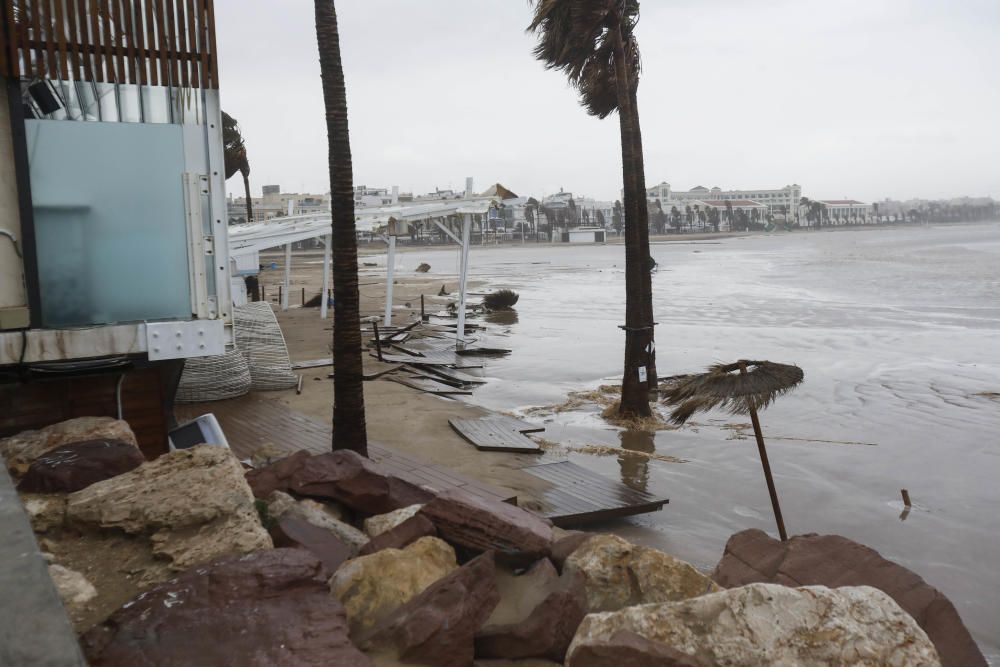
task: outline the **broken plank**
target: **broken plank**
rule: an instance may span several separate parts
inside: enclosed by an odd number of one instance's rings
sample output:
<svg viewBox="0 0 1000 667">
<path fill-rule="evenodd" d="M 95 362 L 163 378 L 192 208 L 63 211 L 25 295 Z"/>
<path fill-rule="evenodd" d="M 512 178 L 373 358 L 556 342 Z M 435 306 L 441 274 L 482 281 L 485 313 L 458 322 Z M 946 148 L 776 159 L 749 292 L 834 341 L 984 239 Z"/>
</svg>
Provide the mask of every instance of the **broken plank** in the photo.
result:
<svg viewBox="0 0 1000 667">
<path fill-rule="evenodd" d="M 460 371 L 444 367 L 436 366 L 424 366 L 421 370 L 447 379 L 453 381 L 468 385 L 486 384 L 487 380 L 460 372 Z"/>
<path fill-rule="evenodd" d="M 410 377 L 394 376 L 387 379 L 427 393 L 438 395 L 471 395 L 471 391 L 448 386 L 423 377 Z"/>
<path fill-rule="evenodd" d="M 449 423 L 456 432 L 480 450 L 525 453 L 540 453 L 542 450 L 540 445 L 523 434 L 517 431 L 509 429 L 489 418 L 479 419 L 450 419 Z"/>
<path fill-rule="evenodd" d="M 333 358 L 326 358 L 324 359 L 320 359 L 306 360 L 292 363 L 292 370 L 297 370 L 314 368 L 333 365 Z"/>
<path fill-rule="evenodd" d="M 461 356 L 505 356 L 513 351 L 509 349 L 482 347 L 468 347 L 468 348 L 455 349 L 455 353 Z"/>
</svg>

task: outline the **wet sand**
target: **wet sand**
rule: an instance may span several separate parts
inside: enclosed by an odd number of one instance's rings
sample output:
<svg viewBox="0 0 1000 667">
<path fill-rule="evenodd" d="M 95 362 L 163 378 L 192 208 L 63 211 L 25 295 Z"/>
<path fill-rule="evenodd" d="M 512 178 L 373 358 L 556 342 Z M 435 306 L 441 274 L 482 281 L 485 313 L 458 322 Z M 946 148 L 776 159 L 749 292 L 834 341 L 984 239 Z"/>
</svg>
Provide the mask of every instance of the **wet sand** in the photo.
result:
<svg viewBox="0 0 1000 667">
<path fill-rule="evenodd" d="M 651 246 L 660 268 L 653 278 L 660 374 L 698 371 L 713 362 L 755 357 L 800 364 L 806 382 L 761 414 L 763 427 L 788 531 L 838 533 L 862 542 L 921 574 L 951 598 L 990 659 L 1000 664 L 1000 574 L 993 565 L 1000 553 L 1000 483 L 1000 335 L 1000 224 L 981 224 L 762 234 L 723 239 L 679 237 Z M 530 245 L 472 249 L 471 276 L 493 288 L 509 287 L 521 293 L 516 315 L 490 327 L 494 342 L 515 351 L 509 358 L 488 360 L 484 375 L 492 380 L 462 403 L 423 396 L 401 387 L 392 389 L 443 405 L 439 418 L 427 416 L 428 442 L 450 433 L 445 416 L 477 406 L 512 412 L 561 403 L 570 392 L 595 388 L 621 377 L 624 253 L 622 246 Z M 639 488 L 662 491 L 672 499 L 666 510 L 601 527 L 662 549 L 703 567 L 714 566 L 730 533 L 754 526 L 776 534 L 753 440 L 743 418 L 709 412 L 680 430 L 629 434 L 602 422 L 594 406 L 546 415 L 546 439 L 576 447 L 601 445 L 621 452 L 616 456 L 553 452 L 545 458 L 564 457 Z M 432 264 L 425 286 L 453 279 L 458 269 L 457 251 L 418 248 L 397 256 L 399 276 L 408 277 L 421 261 Z M 362 259 L 380 264 L 361 276 L 371 314 L 380 313 L 385 257 L 374 254 Z M 370 399 L 373 434 L 392 415 L 409 416 L 411 406 L 389 396 Z M 382 433 L 388 443 L 417 431 L 390 421 Z M 903 518 L 899 489 L 908 488 L 915 507 Z M 477 474 L 479 453 L 466 453 L 465 470 Z M 472 449 L 459 439 L 453 453 Z"/>
</svg>

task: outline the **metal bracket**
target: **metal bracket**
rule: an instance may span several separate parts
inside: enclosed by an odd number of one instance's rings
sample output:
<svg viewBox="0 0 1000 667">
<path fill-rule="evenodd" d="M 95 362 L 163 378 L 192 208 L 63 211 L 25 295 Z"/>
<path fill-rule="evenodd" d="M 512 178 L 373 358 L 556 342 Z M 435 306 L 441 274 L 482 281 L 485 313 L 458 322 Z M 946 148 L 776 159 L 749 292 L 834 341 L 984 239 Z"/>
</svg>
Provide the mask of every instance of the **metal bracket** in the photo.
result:
<svg viewBox="0 0 1000 667">
<path fill-rule="evenodd" d="M 159 360 L 222 355 L 225 351 L 225 330 L 222 320 L 196 320 L 185 322 L 146 323 L 147 353 L 150 361 Z"/>
</svg>

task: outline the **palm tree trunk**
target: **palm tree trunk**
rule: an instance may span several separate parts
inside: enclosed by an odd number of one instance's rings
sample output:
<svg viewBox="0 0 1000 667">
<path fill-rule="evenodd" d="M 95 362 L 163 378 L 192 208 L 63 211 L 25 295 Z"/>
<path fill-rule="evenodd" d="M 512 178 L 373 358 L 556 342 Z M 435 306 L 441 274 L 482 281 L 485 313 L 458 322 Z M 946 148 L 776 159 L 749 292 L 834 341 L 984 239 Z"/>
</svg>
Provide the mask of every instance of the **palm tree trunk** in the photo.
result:
<svg viewBox="0 0 1000 667">
<path fill-rule="evenodd" d="M 241 174 L 243 178 L 245 190 L 245 198 L 247 213 L 247 217 L 246 222 L 250 224 L 253 220 L 253 213 L 251 196 L 249 178 L 249 168 L 241 168 Z"/>
<path fill-rule="evenodd" d="M 641 157 L 636 158 L 635 151 L 637 145 L 641 146 L 641 137 L 637 144 L 635 126 L 637 119 L 621 31 L 615 29 L 615 63 L 623 164 L 626 265 L 626 304 L 625 331 L 626 337 L 622 395 L 619 414 L 624 417 L 647 417 L 651 415 L 649 404 L 648 347 L 652 340 L 652 325 L 651 308 L 646 299 L 651 293 L 650 285 L 648 239 L 648 213 L 646 209 Z"/>
<path fill-rule="evenodd" d="M 333 449 L 351 449 L 367 457 L 367 442 L 363 386 L 362 341 L 360 327 L 360 304 L 357 267 L 357 242 L 354 215 L 353 176 L 345 85 L 340 51 L 337 17 L 333 0 L 315 0 L 315 22 L 325 104 L 329 149 L 329 165 L 331 188 L 334 298 L 333 360 L 335 372 L 333 418 Z"/>
</svg>

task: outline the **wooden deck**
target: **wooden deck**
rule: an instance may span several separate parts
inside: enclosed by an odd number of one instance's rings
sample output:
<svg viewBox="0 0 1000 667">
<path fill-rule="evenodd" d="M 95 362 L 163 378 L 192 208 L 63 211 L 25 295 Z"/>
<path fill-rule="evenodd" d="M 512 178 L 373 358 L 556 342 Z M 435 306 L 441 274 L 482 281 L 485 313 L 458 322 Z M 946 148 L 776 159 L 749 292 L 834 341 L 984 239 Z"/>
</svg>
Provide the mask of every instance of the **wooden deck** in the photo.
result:
<svg viewBox="0 0 1000 667">
<path fill-rule="evenodd" d="M 479 450 L 524 453 L 538 453 L 542 451 L 540 445 L 526 436 L 522 430 L 522 426 L 530 430 L 535 429 L 532 425 L 503 416 L 472 419 L 450 419 L 449 423 L 455 431 Z"/>
<path fill-rule="evenodd" d="M 332 425 L 320 422 L 271 400 L 256 397 L 251 395 L 229 400 L 194 404 L 176 404 L 175 415 L 181 423 L 207 413 L 213 413 L 219 422 L 234 453 L 241 459 L 267 452 L 271 454 L 290 453 L 303 449 L 316 453 L 330 452 Z M 374 443 L 369 443 L 369 456 L 388 472 L 411 482 L 440 492 L 452 488 L 460 488 L 477 496 L 516 504 L 516 496 L 440 466 L 419 461 L 402 453 Z"/>
<path fill-rule="evenodd" d="M 524 471 L 551 483 L 554 487 L 542 495 L 542 514 L 561 527 L 576 526 L 588 523 L 660 510 L 670 500 L 635 490 L 619 482 L 595 473 L 569 461 L 562 461 L 526 467 Z"/>
</svg>

